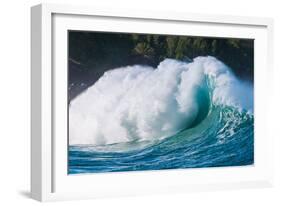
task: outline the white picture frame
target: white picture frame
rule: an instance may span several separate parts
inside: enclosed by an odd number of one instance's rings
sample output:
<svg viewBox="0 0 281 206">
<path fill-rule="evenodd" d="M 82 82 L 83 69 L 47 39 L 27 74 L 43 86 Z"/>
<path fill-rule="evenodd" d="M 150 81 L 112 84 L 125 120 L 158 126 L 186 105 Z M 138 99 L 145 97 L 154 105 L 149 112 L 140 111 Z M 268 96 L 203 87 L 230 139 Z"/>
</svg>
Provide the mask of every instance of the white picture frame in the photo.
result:
<svg viewBox="0 0 281 206">
<path fill-rule="evenodd" d="M 97 8 L 78 6 L 47 4 L 41 4 L 31 8 L 31 48 L 32 52 L 31 69 L 31 92 L 32 96 L 31 103 L 31 197 L 40 201 L 48 201 L 129 195 L 159 193 L 165 193 L 212 190 L 219 189 L 234 189 L 256 187 L 268 187 L 273 185 L 273 137 L 268 125 L 269 114 L 267 109 L 270 105 L 270 90 L 273 71 L 273 47 L 273 19 L 266 18 L 192 14 L 186 13 L 165 13 L 157 12 L 125 10 L 106 8 Z M 64 39 L 67 29 L 112 31 L 135 32 L 155 32 L 155 24 L 158 33 L 173 34 L 185 34 L 209 36 L 256 38 L 255 48 L 255 166 L 242 167 L 189 169 L 137 172 L 128 172 L 104 174 L 78 175 L 67 176 L 67 140 L 65 127 L 66 101 L 66 53 L 67 43 Z M 165 29 L 167 25 L 173 28 L 172 32 Z"/>
</svg>

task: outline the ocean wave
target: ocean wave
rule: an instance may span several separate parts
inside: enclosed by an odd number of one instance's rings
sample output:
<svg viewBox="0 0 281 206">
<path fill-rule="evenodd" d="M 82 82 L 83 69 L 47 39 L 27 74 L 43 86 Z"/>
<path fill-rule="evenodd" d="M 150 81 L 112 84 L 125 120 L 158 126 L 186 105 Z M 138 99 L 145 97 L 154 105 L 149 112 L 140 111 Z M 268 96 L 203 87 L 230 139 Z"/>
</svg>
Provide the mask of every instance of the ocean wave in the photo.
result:
<svg viewBox="0 0 281 206">
<path fill-rule="evenodd" d="M 197 57 L 190 63 L 169 59 L 164 60 L 155 69 L 151 67 L 138 65 L 118 68 L 105 72 L 103 76 L 93 85 L 80 95 L 71 101 L 69 108 L 69 141 L 70 145 L 92 145 L 96 146 L 120 143 L 143 141 L 159 140 L 173 135 L 181 131 L 193 128 L 205 120 L 208 115 L 213 111 L 213 108 L 233 108 L 236 112 L 245 112 L 252 116 L 253 108 L 253 88 L 251 83 L 244 82 L 236 78 L 231 69 L 220 61 L 213 57 Z M 222 134 L 230 132 L 227 121 L 221 128 Z"/>
</svg>

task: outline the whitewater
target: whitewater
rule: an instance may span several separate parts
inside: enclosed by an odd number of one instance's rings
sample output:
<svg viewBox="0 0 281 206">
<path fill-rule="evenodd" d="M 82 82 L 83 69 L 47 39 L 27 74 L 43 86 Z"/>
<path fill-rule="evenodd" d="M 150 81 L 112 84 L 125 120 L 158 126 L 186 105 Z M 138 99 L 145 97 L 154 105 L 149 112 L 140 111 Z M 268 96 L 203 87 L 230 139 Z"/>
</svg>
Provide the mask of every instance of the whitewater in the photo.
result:
<svg viewBox="0 0 281 206">
<path fill-rule="evenodd" d="M 190 63 L 169 59 L 162 61 L 157 68 L 137 65 L 119 68 L 108 71 L 93 85 L 75 99 L 71 101 L 69 108 L 69 141 L 70 145 L 79 145 L 84 144 L 99 145 L 110 144 L 133 141 L 139 141 L 164 138 L 169 136 L 189 127 L 194 126 L 194 122 L 202 119 L 202 115 L 207 115 L 205 106 L 210 107 L 217 105 L 232 106 L 241 111 L 245 110 L 251 114 L 253 110 L 253 89 L 250 83 L 239 81 L 227 66 L 213 57 L 197 57 Z"/>
</svg>

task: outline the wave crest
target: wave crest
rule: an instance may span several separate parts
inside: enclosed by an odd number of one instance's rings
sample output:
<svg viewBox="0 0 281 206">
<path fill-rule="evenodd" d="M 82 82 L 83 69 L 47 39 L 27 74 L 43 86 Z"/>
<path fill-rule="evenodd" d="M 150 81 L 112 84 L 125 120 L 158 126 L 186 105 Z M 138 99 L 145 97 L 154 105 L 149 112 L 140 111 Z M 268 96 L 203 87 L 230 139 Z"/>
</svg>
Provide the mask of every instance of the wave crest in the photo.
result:
<svg viewBox="0 0 281 206">
<path fill-rule="evenodd" d="M 103 76 L 93 85 L 75 99 L 71 101 L 69 109 L 69 145 L 82 144 L 103 145 L 124 142 L 158 139 L 169 136 L 183 129 L 194 126 L 200 122 L 209 112 L 209 108 L 213 105 L 221 105 L 234 107 L 240 110 L 245 110 L 251 113 L 253 106 L 253 89 L 251 84 L 238 80 L 227 66 L 213 57 L 197 57 L 190 63 L 175 60 L 171 59 L 167 59 L 160 63 L 156 69 L 151 67 L 138 65 L 119 68 L 105 72 Z"/>
</svg>

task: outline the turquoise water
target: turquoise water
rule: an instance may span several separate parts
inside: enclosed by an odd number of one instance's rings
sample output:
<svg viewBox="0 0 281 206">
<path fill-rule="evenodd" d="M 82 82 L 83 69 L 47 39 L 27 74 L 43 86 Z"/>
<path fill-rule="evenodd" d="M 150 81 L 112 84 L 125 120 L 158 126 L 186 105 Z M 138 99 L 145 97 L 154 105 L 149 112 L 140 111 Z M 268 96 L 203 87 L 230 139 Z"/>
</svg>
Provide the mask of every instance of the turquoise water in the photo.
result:
<svg viewBox="0 0 281 206">
<path fill-rule="evenodd" d="M 110 172 L 125 171 L 148 170 L 170 169 L 181 168 L 193 168 L 210 167 L 250 165 L 254 163 L 254 144 L 253 121 L 253 116 L 244 112 L 240 112 L 232 108 L 213 108 L 209 115 L 201 122 L 193 128 L 181 131 L 174 135 L 163 140 L 151 142 L 135 142 L 114 144 L 109 146 L 69 146 L 69 174 L 83 173 Z M 130 147 L 129 151 L 125 150 Z"/>
</svg>

